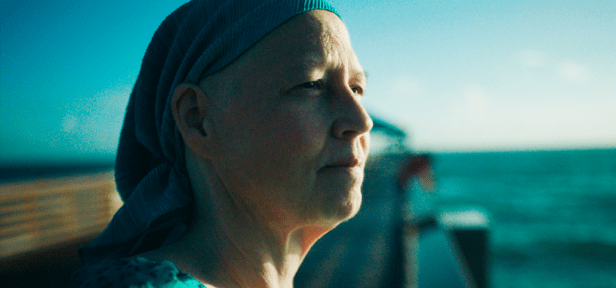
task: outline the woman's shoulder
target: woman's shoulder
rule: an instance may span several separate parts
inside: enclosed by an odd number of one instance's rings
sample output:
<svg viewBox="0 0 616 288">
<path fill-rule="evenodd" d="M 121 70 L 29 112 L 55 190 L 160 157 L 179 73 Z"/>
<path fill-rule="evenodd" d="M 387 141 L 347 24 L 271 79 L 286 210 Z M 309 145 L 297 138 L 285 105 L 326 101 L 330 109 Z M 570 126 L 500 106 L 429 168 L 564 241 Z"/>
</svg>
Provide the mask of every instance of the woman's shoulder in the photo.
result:
<svg viewBox="0 0 616 288">
<path fill-rule="evenodd" d="M 141 257 L 129 257 L 109 261 L 101 264 L 85 266 L 74 273 L 72 288 L 119 288 L 123 287 L 140 288 L 169 288 L 173 287 L 200 288 L 207 287 L 196 280 L 190 275 L 182 272 L 171 262 L 167 261 L 157 262 Z"/>
</svg>

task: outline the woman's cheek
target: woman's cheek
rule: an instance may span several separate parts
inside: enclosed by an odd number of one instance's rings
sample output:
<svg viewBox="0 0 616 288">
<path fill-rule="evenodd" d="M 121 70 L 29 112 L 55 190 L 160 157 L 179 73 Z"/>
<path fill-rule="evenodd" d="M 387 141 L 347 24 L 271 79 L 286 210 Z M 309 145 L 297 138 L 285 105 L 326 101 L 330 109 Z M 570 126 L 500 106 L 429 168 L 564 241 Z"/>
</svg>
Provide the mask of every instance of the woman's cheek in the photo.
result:
<svg viewBox="0 0 616 288">
<path fill-rule="evenodd" d="M 281 105 L 272 110 L 269 116 L 270 126 L 275 127 L 272 131 L 276 131 L 278 135 L 274 135 L 285 143 L 283 145 L 297 146 L 297 149 L 321 146 L 325 135 L 327 133 L 326 122 L 326 118 L 323 114 L 324 109 L 318 109 L 318 100 L 314 99 L 300 99 L 297 101 L 292 101 L 286 105 Z"/>
<path fill-rule="evenodd" d="M 293 126 L 291 131 L 296 131 L 290 135 L 294 142 L 302 145 L 304 150 L 313 150 L 311 151 L 304 151 L 310 154 L 314 153 L 318 154 L 323 147 L 327 138 L 327 132 L 329 131 L 326 118 L 317 110 L 311 110 L 307 111 L 302 111 L 296 115 L 296 121 Z"/>
</svg>

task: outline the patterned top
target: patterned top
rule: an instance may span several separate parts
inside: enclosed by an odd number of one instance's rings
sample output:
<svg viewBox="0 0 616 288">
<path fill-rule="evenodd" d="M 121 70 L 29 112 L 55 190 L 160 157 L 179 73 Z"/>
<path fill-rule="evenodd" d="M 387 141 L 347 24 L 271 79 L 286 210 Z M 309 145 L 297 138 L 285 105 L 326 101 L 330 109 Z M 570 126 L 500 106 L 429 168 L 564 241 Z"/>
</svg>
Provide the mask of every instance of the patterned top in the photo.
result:
<svg viewBox="0 0 616 288">
<path fill-rule="evenodd" d="M 157 262 L 141 257 L 129 257 L 113 260 L 102 264 L 94 265 L 89 265 L 78 270 L 73 275 L 73 279 L 72 288 L 174 288 L 207 288 L 190 275 L 182 272 L 171 262 L 167 261 Z"/>
</svg>

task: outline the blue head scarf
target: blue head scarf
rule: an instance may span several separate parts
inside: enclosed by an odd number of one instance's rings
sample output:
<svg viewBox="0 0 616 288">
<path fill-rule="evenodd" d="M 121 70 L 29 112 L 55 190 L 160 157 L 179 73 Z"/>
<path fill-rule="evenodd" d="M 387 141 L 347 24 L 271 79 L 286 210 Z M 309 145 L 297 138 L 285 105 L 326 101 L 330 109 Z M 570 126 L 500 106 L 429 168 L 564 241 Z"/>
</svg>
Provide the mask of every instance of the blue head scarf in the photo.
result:
<svg viewBox="0 0 616 288">
<path fill-rule="evenodd" d="M 182 83 L 197 83 L 200 79 L 225 67 L 271 31 L 292 17 L 306 11 L 320 9 L 336 12 L 325 0 L 194 0 L 183 5 L 166 18 L 155 33 L 144 57 L 139 75 L 130 97 L 120 138 L 115 173 L 117 188 L 124 203 L 105 230 L 91 243 L 80 248 L 80 256 L 85 265 L 107 260 L 129 256 L 157 248 L 164 244 L 176 241 L 186 229 L 190 216 L 192 196 L 190 184 L 184 164 L 184 147 L 182 139 L 176 128 L 170 107 L 170 100 L 176 87 Z"/>
</svg>

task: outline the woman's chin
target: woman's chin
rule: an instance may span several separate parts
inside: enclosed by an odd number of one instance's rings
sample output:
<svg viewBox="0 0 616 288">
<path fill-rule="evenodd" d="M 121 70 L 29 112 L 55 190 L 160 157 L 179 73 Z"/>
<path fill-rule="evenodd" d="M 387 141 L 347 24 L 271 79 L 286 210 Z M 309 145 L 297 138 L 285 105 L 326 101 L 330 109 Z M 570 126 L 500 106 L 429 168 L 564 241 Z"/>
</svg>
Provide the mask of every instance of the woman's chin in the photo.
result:
<svg viewBox="0 0 616 288">
<path fill-rule="evenodd" d="M 362 195 L 359 188 L 348 190 L 328 195 L 331 197 L 325 197 L 318 210 L 320 210 L 314 215 L 320 215 L 321 220 L 336 225 L 351 218 L 357 214 L 360 208 L 362 200 Z"/>
<path fill-rule="evenodd" d="M 348 202 L 340 206 L 340 207 L 338 211 L 338 216 L 337 218 L 341 221 L 345 221 L 350 219 L 355 216 L 358 212 L 361 206 L 362 198 L 361 192 L 358 191 L 354 197 Z"/>
</svg>

